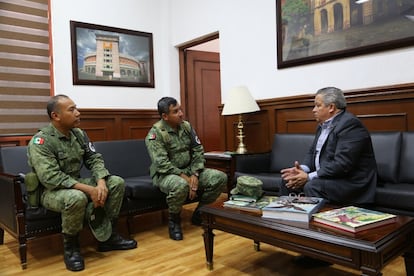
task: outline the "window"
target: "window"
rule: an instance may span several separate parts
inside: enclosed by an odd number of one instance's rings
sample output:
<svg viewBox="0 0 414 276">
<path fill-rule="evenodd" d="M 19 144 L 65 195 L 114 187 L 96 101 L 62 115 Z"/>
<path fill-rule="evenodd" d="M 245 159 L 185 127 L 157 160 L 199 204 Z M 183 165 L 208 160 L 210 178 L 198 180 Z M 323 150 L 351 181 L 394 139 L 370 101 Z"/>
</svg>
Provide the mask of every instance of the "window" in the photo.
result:
<svg viewBox="0 0 414 276">
<path fill-rule="evenodd" d="M 45 126 L 49 121 L 46 111 L 46 103 L 50 96 L 49 39 L 48 4 L 48 0 L 24 1 L 3 0 L 0 6 L 0 118 L 0 135 L 27 134 L 33 134 L 41 127 Z"/>
</svg>

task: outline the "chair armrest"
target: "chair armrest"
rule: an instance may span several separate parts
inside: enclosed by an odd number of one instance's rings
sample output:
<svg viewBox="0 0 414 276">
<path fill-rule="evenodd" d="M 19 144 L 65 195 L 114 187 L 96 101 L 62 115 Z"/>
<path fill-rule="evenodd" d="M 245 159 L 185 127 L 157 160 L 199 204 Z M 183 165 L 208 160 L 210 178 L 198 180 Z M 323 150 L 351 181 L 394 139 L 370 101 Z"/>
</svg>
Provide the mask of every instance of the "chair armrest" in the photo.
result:
<svg viewBox="0 0 414 276">
<path fill-rule="evenodd" d="M 21 176 L 17 175 L 13 175 L 2 173 L 0 173 L 0 224 L 12 232 L 17 233 L 17 218 L 19 213 L 23 217 L 25 212 L 24 208 L 25 205 L 23 201 L 21 188 L 22 182 Z"/>
<path fill-rule="evenodd" d="M 248 173 L 255 173 L 268 172 L 270 167 L 270 152 L 265 152 L 267 153 L 248 154 L 240 155 L 235 155 L 234 158 L 236 158 L 236 166 L 235 171 L 239 172 Z"/>
</svg>

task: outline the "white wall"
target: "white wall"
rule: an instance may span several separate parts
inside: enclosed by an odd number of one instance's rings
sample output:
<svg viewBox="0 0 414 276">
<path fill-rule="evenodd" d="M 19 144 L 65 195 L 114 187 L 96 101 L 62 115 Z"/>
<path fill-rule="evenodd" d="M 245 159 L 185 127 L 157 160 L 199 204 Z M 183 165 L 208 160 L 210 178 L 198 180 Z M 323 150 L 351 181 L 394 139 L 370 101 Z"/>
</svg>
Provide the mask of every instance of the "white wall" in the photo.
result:
<svg viewBox="0 0 414 276">
<path fill-rule="evenodd" d="M 52 33 L 53 43 L 55 94 L 64 93 L 71 97 L 80 108 L 114 108 L 137 109 L 155 108 L 157 100 L 164 95 L 169 95 L 171 83 L 170 74 L 170 48 L 168 23 L 169 13 L 169 2 L 161 0 L 122 0 L 118 1 L 102 0 L 74 0 L 68 1 L 52 0 Z M 94 24 L 153 33 L 155 88 L 104 86 L 72 85 L 71 45 L 70 38 L 70 20 Z"/>
<path fill-rule="evenodd" d="M 52 14 L 56 92 L 69 94 L 81 108 L 155 108 L 157 100 L 162 96 L 169 95 L 179 98 L 179 75 L 178 54 L 176 46 L 195 39 L 218 31 L 220 35 L 220 49 L 222 92 L 222 99 L 226 99 L 226 93 L 231 87 L 243 84 L 248 86 L 256 99 L 262 99 L 302 94 L 314 93 L 317 89 L 329 85 L 337 86 L 345 90 L 413 82 L 414 47 L 406 48 L 296 67 L 277 70 L 276 47 L 276 27 L 275 0 L 121 0 L 116 2 L 107 0 L 76 0 L 66 1 L 52 0 Z M 138 88 L 91 86 L 72 86 L 72 78 L 69 20 L 136 30 L 154 33 L 155 88 Z"/>
<path fill-rule="evenodd" d="M 226 99 L 225 94 L 231 87 L 242 84 L 247 85 L 256 99 L 262 99 L 301 94 L 314 93 L 318 89 L 332 84 L 345 90 L 414 82 L 414 75 L 412 67 L 414 63 L 414 47 L 382 52 L 373 54 L 283 69 L 277 70 L 276 41 L 276 0 L 208 0 L 173 0 L 172 11 L 172 22 L 173 26 L 172 43 L 174 45 L 219 30 L 220 38 L 221 78 L 222 86 L 222 99 Z"/>
</svg>

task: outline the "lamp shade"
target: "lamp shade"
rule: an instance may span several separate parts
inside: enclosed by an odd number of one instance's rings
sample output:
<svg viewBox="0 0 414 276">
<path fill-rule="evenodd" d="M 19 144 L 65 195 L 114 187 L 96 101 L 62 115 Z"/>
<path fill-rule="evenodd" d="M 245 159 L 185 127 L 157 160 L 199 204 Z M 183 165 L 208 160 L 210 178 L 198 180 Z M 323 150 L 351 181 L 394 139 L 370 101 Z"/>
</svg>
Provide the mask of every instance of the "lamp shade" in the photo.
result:
<svg viewBox="0 0 414 276">
<path fill-rule="evenodd" d="M 251 95 L 247 87 L 243 86 L 239 86 L 232 88 L 229 92 L 228 96 L 223 108 L 222 115 L 230 115 L 247 113 L 252 112 L 259 111 L 260 109 L 257 103 Z"/>
</svg>

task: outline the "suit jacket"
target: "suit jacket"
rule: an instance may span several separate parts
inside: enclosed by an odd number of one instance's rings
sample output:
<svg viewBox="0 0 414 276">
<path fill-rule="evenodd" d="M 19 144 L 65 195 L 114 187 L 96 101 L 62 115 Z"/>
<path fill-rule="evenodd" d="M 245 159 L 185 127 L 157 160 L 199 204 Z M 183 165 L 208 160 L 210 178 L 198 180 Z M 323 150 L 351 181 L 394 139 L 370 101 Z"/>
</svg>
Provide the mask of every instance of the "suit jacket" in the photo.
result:
<svg viewBox="0 0 414 276">
<path fill-rule="evenodd" d="M 358 118 L 346 111 L 333 118 L 331 131 L 321 149 L 319 160 L 320 164 L 320 168 L 317 173 L 324 186 L 323 189 L 329 196 L 330 201 L 342 203 L 374 203 L 377 180 L 377 169 L 370 134 Z M 313 143 L 303 162 L 312 171 L 316 171 L 315 164 L 316 144 L 321 133 L 321 126 L 319 126 L 316 133 Z"/>
</svg>

